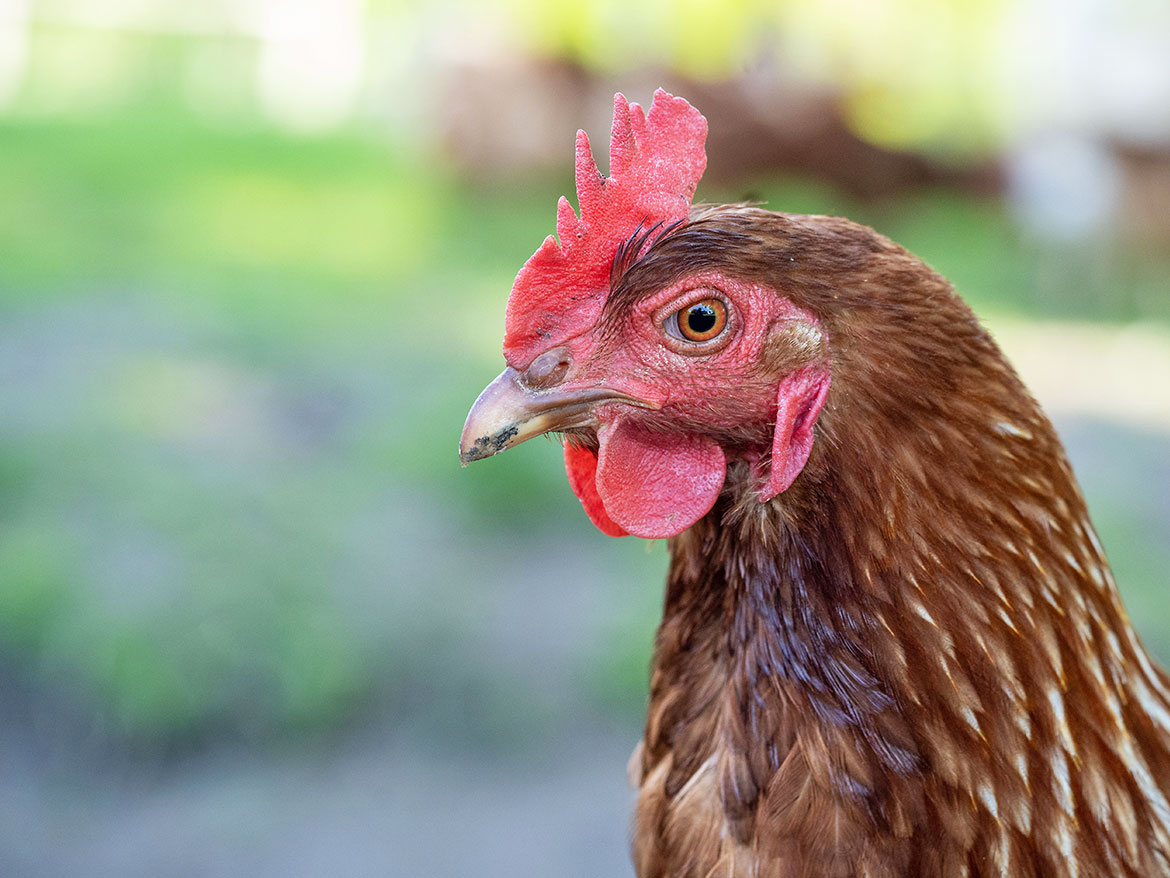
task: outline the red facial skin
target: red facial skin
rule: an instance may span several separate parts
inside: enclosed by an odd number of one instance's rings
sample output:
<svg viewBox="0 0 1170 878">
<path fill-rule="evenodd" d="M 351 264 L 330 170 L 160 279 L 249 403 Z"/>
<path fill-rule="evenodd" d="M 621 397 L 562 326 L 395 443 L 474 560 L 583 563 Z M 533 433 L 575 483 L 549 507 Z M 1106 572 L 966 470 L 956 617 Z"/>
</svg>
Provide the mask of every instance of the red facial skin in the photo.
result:
<svg viewBox="0 0 1170 878">
<path fill-rule="evenodd" d="M 688 528 L 711 509 L 722 487 L 728 457 L 750 460 L 760 480 L 759 494 L 764 501 L 787 488 L 799 473 L 811 449 L 815 421 L 829 387 L 828 363 L 814 363 L 786 375 L 768 375 L 759 366 L 765 343 L 785 323 L 800 322 L 820 332 L 816 318 L 769 289 L 712 272 L 688 277 L 634 305 L 617 331 L 591 328 L 566 343 L 574 363 L 561 387 L 565 390 L 607 387 L 645 402 L 645 407 L 610 401 L 594 410 L 600 449 L 596 457 L 591 450 L 566 445 L 566 464 L 571 485 L 595 524 L 610 536 L 628 533 L 650 538 L 671 536 Z M 727 304 L 727 327 L 711 341 L 695 343 L 673 336 L 666 327 L 673 314 L 705 298 L 719 298 Z"/>
<path fill-rule="evenodd" d="M 586 133 L 577 132 L 576 185 L 580 218 L 563 197 L 557 205 L 557 237 L 549 236 L 520 270 L 509 298 L 505 321 L 504 355 L 510 366 L 519 368 L 550 347 L 564 343 L 595 322 L 604 305 L 604 294 L 615 252 L 639 229 L 666 228 L 687 220 L 693 195 L 707 163 L 703 147 L 707 132 L 706 119 L 687 102 L 658 89 L 648 112 L 615 94 L 608 178 L 599 173 Z"/>
<path fill-rule="evenodd" d="M 644 405 L 615 401 L 598 404 L 593 413 L 598 452 L 567 444 L 566 462 L 571 486 L 598 527 L 610 535 L 672 536 L 691 526 L 711 509 L 723 485 L 728 457 L 750 460 L 764 501 L 787 488 L 802 468 L 811 449 L 814 423 L 829 387 L 829 367 L 823 362 L 805 363 L 774 375 L 758 364 L 770 334 L 783 322 L 804 322 L 819 336 L 817 321 L 770 289 L 711 273 L 688 277 L 637 303 L 616 326 L 606 300 L 614 258 L 639 231 L 668 230 L 688 221 L 692 198 L 705 166 L 706 119 L 685 101 L 658 90 L 648 112 L 615 95 L 609 178 L 600 174 L 584 132 L 578 132 L 576 172 L 579 218 L 564 198 L 558 205 L 557 238 L 550 236 L 520 270 L 508 301 L 504 353 L 509 366 L 522 376 L 537 357 L 554 350 L 557 364 L 566 355 L 571 365 L 557 384 L 558 393 L 608 388 L 639 400 Z M 695 345 L 665 331 L 666 322 L 681 309 L 714 295 L 726 301 L 728 326 L 712 340 Z M 531 389 L 550 391 L 549 374 L 538 365 Z"/>
</svg>

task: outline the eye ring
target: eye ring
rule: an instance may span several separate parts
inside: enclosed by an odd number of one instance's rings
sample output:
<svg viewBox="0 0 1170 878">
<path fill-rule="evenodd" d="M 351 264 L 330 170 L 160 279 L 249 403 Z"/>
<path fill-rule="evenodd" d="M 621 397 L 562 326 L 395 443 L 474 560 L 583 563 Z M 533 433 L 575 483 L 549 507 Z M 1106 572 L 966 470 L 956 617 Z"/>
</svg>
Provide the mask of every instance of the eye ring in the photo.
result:
<svg viewBox="0 0 1170 878">
<path fill-rule="evenodd" d="M 722 299 L 715 297 L 709 297 L 688 304 L 669 315 L 664 325 L 668 333 L 685 342 L 696 344 L 704 344 L 717 338 L 726 330 L 729 320 L 728 307 Z"/>
<path fill-rule="evenodd" d="M 743 326 L 743 316 L 739 311 L 735 300 L 714 284 L 700 282 L 680 289 L 676 287 L 664 292 L 652 314 L 652 324 L 656 328 L 660 343 L 668 350 L 676 354 L 690 357 L 716 354 L 735 341 Z M 692 325 L 686 320 L 688 313 L 698 305 L 708 305 L 715 320 L 697 321 Z"/>
</svg>

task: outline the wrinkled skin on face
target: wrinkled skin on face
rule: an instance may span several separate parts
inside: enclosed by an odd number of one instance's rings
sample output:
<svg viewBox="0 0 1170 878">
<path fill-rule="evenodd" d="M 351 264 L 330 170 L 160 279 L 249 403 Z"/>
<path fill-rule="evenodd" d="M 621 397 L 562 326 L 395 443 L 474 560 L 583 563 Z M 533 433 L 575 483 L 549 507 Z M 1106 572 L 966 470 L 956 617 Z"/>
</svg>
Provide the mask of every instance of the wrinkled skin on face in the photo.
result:
<svg viewBox="0 0 1170 878">
<path fill-rule="evenodd" d="M 798 475 L 811 450 L 816 419 L 831 384 L 825 342 L 817 319 L 770 289 L 711 271 L 683 278 L 629 304 L 608 305 L 597 325 L 534 358 L 529 366 L 504 380 L 539 399 L 561 394 L 570 408 L 592 395 L 597 399 L 573 420 L 539 424 L 538 432 L 562 428 L 568 435 L 565 457 L 570 484 L 593 522 L 607 534 L 659 538 L 681 533 L 711 509 L 722 487 L 729 458 L 748 460 L 757 474 L 759 498 L 766 500 L 786 489 Z M 713 300 L 724 305 L 725 321 L 722 331 L 703 341 L 688 340 L 677 328 L 691 306 Z M 483 435 L 474 409 L 464 443 Z M 528 437 L 517 432 L 504 441 L 504 447 Z"/>
<path fill-rule="evenodd" d="M 809 457 L 817 418 L 830 384 L 825 335 L 816 318 L 773 289 L 709 268 L 693 267 L 649 286 L 627 283 L 649 251 L 691 222 L 691 200 L 705 166 L 706 120 L 689 103 L 659 90 L 648 113 L 616 95 L 608 178 L 599 173 L 585 133 L 578 133 L 576 173 L 580 218 L 564 198 L 558 206 L 557 238 L 549 237 L 519 272 L 508 303 L 504 347 L 508 368 L 481 396 L 469 416 L 460 447 L 464 464 L 490 455 L 543 432 L 566 433 L 565 459 L 569 482 L 593 522 L 607 534 L 664 537 L 681 533 L 710 511 L 723 486 L 729 459 L 750 462 L 763 501 L 789 488 Z M 703 312 L 694 331 L 685 324 L 685 314 L 695 306 Z"/>
</svg>

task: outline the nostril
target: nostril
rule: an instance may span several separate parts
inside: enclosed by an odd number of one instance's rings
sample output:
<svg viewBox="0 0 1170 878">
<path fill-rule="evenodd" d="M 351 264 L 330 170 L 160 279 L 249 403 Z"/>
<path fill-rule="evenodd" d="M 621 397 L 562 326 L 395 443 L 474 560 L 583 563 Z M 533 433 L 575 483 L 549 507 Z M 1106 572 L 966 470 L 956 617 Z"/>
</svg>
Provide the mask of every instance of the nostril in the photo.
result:
<svg viewBox="0 0 1170 878">
<path fill-rule="evenodd" d="M 564 379 L 571 364 L 571 359 L 568 349 L 563 347 L 557 347 L 549 350 L 536 357 L 522 375 L 521 379 L 525 385 L 533 389 L 546 389 L 560 384 Z"/>
</svg>

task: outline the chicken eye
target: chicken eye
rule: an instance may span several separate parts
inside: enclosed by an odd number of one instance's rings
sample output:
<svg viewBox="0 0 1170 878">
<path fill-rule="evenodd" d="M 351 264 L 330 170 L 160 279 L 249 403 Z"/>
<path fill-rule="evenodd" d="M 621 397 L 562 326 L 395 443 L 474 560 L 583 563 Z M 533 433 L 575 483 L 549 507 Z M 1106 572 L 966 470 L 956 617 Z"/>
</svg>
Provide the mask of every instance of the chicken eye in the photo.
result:
<svg viewBox="0 0 1170 878">
<path fill-rule="evenodd" d="M 694 303 L 676 312 L 672 318 L 678 330 L 678 336 L 688 341 L 697 342 L 709 341 L 719 335 L 727 325 L 727 307 L 720 299 L 708 298 Z"/>
</svg>

